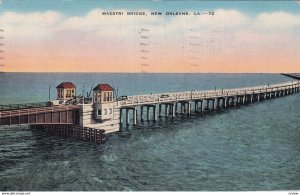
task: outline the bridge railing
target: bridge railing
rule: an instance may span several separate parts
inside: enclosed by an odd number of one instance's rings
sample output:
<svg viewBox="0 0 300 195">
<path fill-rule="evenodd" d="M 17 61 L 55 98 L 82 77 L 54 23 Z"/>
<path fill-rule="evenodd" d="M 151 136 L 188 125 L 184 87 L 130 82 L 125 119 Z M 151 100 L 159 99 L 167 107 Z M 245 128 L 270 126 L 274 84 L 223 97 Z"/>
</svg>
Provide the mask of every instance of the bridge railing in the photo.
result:
<svg viewBox="0 0 300 195">
<path fill-rule="evenodd" d="M 31 103 L 17 104 L 1 105 L 0 106 L 0 111 L 12 110 L 16 110 L 29 108 L 33 108 L 46 107 L 48 106 L 48 102 L 34 102 L 36 103 Z"/>
<path fill-rule="evenodd" d="M 132 96 L 128 96 L 127 100 L 118 101 L 118 105 L 123 106 L 128 106 L 146 104 L 153 104 L 161 102 L 166 102 L 185 101 L 189 100 L 214 98 L 230 96 L 243 95 L 247 95 L 261 93 L 267 93 L 280 90 L 291 88 L 294 86 L 300 86 L 300 81 L 296 82 L 292 81 L 294 82 L 289 82 L 277 84 L 250 87 L 240 88 L 226 89 L 218 90 L 196 91 L 177 92 L 173 93 L 154 94 L 142 95 Z"/>
</svg>

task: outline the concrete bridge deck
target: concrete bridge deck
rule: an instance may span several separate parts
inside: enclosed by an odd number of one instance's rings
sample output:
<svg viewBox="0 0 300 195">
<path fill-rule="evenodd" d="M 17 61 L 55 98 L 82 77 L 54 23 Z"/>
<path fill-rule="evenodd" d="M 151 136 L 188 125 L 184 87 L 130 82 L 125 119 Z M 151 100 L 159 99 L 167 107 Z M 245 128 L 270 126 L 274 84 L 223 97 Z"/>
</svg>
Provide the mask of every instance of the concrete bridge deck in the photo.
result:
<svg viewBox="0 0 300 195">
<path fill-rule="evenodd" d="M 171 116 L 174 117 L 178 114 L 184 114 L 190 115 L 192 111 L 192 103 L 194 106 L 194 113 L 201 112 L 205 110 L 217 110 L 221 108 L 225 109 L 231 106 L 241 105 L 255 102 L 259 102 L 268 99 L 289 95 L 300 91 L 300 81 L 292 81 L 283 83 L 268 85 L 249 87 L 217 90 L 197 91 L 192 91 L 173 93 L 168 93 L 144 95 L 128 96 L 127 100 L 117 101 L 114 108 L 120 109 L 120 123 L 122 123 L 122 110 L 126 110 L 125 121 L 128 126 L 130 122 L 130 112 L 132 111 L 131 117 L 133 125 L 137 125 L 138 109 L 140 112 L 140 118 L 142 122 L 145 114 L 148 122 L 151 117 L 154 122 L 157 118 L 162 116 L 162 111 L 164 111 L 165 117 Z M 180 105 L 179 110 L 181 111 L 178 113 L 178 105 Z M 143 108 L 146 107 L 146 114 L 145 112 Z"/>
<path fill-rule="evenodd" d="M 166 93 L 158 94 L 144 95 L 128 96 L 127 100 L 118 101 L 116 105 L 120 108 L 133 106 L 144 105 L 148 105 L 162 103 L 167 103 L 183 101 L 201 100 L 232 97 L 249 95 L 258 94 L 273 93 L 285 90 L 289 90 L 300 86 L 300 81 L 292 81 L 294 82 L 289 82 L 277 84 L 260 86 L 240 88 L 226 89 L 218 90 L 196 91 L 192 91 L 173 93 Z"/>
</svg>

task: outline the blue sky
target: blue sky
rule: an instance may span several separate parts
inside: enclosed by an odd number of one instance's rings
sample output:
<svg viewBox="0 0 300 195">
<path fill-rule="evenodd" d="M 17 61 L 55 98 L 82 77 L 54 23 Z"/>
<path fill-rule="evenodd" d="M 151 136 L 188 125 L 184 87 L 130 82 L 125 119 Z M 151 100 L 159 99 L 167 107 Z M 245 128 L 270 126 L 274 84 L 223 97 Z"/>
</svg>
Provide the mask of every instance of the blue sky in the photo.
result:
<svg viewBox="0 0 300 195">
<path fill-rule="evenodd" d="M 299 6 L 296 1 L 150 1 L 146 0 L 134 1 L 112 1 L 90 0 L 89 1 L 83 0 L 4 0 L 0 7 L 0 11 L 6 11 L 27 12 L 53 10 L 58 11 L 66 15 L 83 15 L 92 9 L 96 8 L 100 8 L 109 10 L 114 9 L 121 9 L 123 8 L 132 10 L 147 9 L 158 11 L 181 11 L 185 10 L 208 11 L 220 8 L 227 9 L 237 9 L 249 15 L 253 15 L 262 12 L 287 11 L 291 13 L 299 13 Z"/>
<path fill-rule="evenodd" d="M 26 71 L 64 72 L 73 71 L 83 72 L 88 70 L 98 72 L 137 72 L 141 71 L 156 72 L 295 72 L 300 72 L 299 62 L 300 58 L 300 1 L 185 1 L 181 0 L 173 1 L 163 1 L 159 0 L 151 1 L 115 1 L 79 0 L 0 0 L 0 28 L 4 29 L 5 45 L 5 71 L 17 72 Z M 141 11 L 141 10 L 166 12 L 189 11 L 189 16 L 172 15 L 150 16 L 129 16 L 125 14 L 121 16 L 103 15 L 103 11 Z M 146 46 L 141 46 L 140 28 L 150 29 L 147 36 L 151 38 Z M 191 12 L 203 12 L 214 11 L 214 15 L 195 15 Z M 143 66 L 146 62 L 142 50 L 152 51 L 146 56 L 148 66 Z"/>
</svg>

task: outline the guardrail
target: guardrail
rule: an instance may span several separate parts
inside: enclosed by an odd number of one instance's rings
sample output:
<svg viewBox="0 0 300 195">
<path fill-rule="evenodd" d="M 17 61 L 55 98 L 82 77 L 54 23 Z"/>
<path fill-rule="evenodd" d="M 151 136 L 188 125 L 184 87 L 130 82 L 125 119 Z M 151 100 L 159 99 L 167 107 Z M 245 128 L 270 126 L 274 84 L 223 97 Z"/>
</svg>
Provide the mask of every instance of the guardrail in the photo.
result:
<svg viewBox="0 0 300 195">
<path fill-rule="evenodd" d="M 37 102 L 35 103 L 31 103 L 17 104 L 1 105 L 0 106 L 0 111 L 13 110 L 24 109 L 29 108 L 33 108 L 46 107 L 48 106 L 48 102 Z"/>
<path fill-rule="evenodd" d="M 259 86 L 240 88 L 227 89 L 217 90 L 197 91 L 179 92 L 172 93 L 154 94 L 145 95 L 127 96 L 127 100 L 123 100 L 117 101 L 117 105 L 122 107 L 123 106 L 145 105 L 146 104 L 154 104 L 162 102 L 167 103 L 169 102 L 182 101 L 213 98 L 233 96 L 240 95 L 248 95 L 262 93 L 268 93 L 272 92 L 291 88 L 294 86 L 300 86 L 300 81 L 296 82 L 289 82 L 270 85 Z"/>
</svg>

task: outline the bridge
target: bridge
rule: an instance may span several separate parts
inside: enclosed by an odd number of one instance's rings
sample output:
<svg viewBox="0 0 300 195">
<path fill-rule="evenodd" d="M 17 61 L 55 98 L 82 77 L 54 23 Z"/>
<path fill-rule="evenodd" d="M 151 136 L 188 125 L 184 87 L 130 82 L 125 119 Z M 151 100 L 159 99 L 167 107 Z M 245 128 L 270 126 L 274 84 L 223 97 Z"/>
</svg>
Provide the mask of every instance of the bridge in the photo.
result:
<svg viewBox="0 0 300 195">
<path fill-rule="evenodd" d="M 203 91 L 193 91 L 174 93 L 169 93 L 145 95 L 129 96 L 124 100 L 118 101 L 116 107 L 120 109 L 121 116 L 120 118 L 122 123 L 122 110 L 126 110 L 125 118 L 125 122 L 128 126 L 130 123 L 130 111 L 132 111 L 132 117 L 133 125 L 137 125 L 138 113 L 138 109 L 140 112 L 140 121 L 144 120 L 144 116 L 146 113 L 146 119 L 148 122 L 150 119 L 150 109 L 152 109 L 152 119 L 153 121 L 157 120 L 157 116 L 161 118 L 163 109 L 165 118 L 169 116 L 174 117 L 180 114 L 190 115 L 192 112 L 197 113 L 210 110 L 214 110 L 225 109 L 229 107 L 234 107 L 241 105 L 262 101 L 268 99 L 280 97 L 299 92 L 300 86 L 300 81 L 291 81 L 291 82 L 269 85 L 251 87 L 230 89 L 213 90 Z M 178 113 L 178 105 L 180 110 Z M 144 110 L 144 106 L 146 108 L 146 112 Z M 191 108 L 194 107 L 194 110 Z"/>
<path fill-rule="evenodd" d="M 300 80 L 300 73 L 293 73 L 285 74 L 287 73 L 282 73 L 282 75 L 295 79 Z"/>
<path fill-rule="evenodd" d="M 90 141 L 103 144 L 106 139 L 103 130 L 91 128 L 80 126 L 79 118 L 79 112 L 81 108 L 79 105 L 67 105 L 49 106 L 45 103 L 29 103 L 25 104 L 1 105 L 0 108 L 0 125 L 13 125 L 28 124 L 32 126 L 32 128 L 42 130 L 51 134 L 60 136 L 71 137 L 86 141 Z"/>
<path fill-rule="evenodd" d="M 46 103 L 17 104 L 11 105 L 0 105 L 0 125 L 14 125 L 27 124 L 33 127 L 50 132 L 56 135 L 67 135 L 87 141 L 93 141 L 103 143 L 105 142 L 105 134 L 115 132 L 120 130 L 120 125 L 124 123 L 123 119 L 125 118 L 125 125 L 137 125 L 139 120 L 156 121 L 159 117 L 173 118 L 179 115 L 184 115 L 189 116 L 193 114 L 215 111 L 232 107 L 236 107 L 266 100 L 285 96 L 296 93 L 300 91 L 300 81 L 293 81 L 283 83 L 268 85 L 250 87 L 226 89 L 195 91 L 194 90 L 182 92 L 127 96 L 118 101 L 113 98 L 113 89 L 107 84 L 99 84 L 94 90 L 93 98 L 89 97 L 89 102 L 79 100 L 75 96 L 64 100 L 62 90 L 72 91 L 76 86 L 69 82 L 65 86 L 74 88 L 58 88 L 61 93 L 57 100 L 50 101 Z M 294 75 L 293 78 L 299 78 Z M 87 98 L 80 97 L 84 100 Z"/>
<path fill-rule="evenodd" d="M 78 111 L 80 107 L 76 105 L 70 105 L 48 106 L 32 107 L 26 105 L 33 105 L 31 104 L 16 104 L 19 106 L 13 105 L 1 106 L 0 117 L 0 125 L 33 124 L 71 124 L 73 125 L 78 124 Z"/>
</svg>

